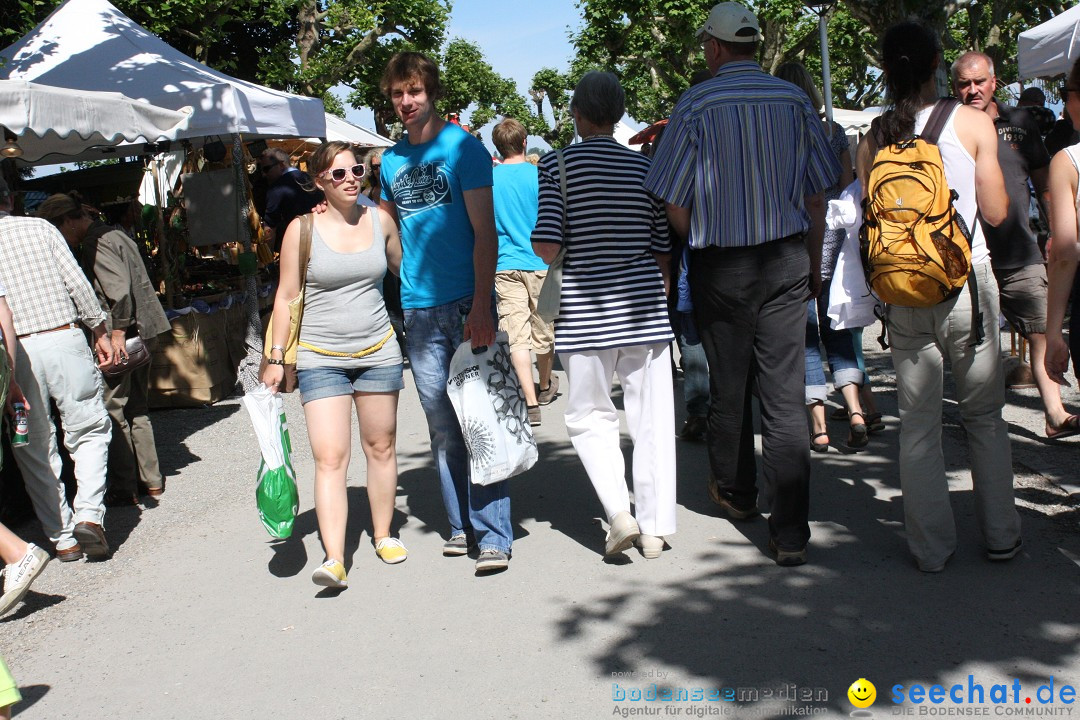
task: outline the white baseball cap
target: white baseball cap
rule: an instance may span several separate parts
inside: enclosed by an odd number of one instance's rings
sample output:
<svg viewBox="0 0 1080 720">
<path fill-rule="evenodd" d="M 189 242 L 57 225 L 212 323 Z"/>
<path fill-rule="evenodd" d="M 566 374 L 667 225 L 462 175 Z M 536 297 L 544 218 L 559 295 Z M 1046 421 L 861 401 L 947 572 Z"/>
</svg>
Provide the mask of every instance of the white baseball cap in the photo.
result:
<svg viewBox="0 0 1080 720">
<path fill-rule="evenodd" d="M 761 39 L 761 30 L 756 16 L 747 7 L 735 2 L 724 2 L 716 5 L 712 8 L 705 24 L 695 33 L 699 39 L 706 34 L 718 39 L 730 42 L 751 42 Z M 751 29 L 752 33 L 745 29 Z"/>
</svg>

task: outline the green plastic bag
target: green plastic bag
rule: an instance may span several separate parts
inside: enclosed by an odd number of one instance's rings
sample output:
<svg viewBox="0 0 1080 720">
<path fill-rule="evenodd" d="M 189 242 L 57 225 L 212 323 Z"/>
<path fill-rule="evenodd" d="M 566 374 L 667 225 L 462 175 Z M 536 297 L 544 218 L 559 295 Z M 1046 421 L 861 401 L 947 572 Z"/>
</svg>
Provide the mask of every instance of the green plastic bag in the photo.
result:
<svg viewBox="0 0 1080 720">
<path fill-rule="evenodd" d="M 243 401 L 250 414 L 259 442 L 262 457 L 257 476 L 256 501 L 262 523 L 271 536 L 283 539 L 291 536 L 294 522 L 298 509 L 298 492 L 291 457 L 292 448 L 281 396 L 260 385 L 258 389 L 249 392 L 244 396 Z"/>
</svg>

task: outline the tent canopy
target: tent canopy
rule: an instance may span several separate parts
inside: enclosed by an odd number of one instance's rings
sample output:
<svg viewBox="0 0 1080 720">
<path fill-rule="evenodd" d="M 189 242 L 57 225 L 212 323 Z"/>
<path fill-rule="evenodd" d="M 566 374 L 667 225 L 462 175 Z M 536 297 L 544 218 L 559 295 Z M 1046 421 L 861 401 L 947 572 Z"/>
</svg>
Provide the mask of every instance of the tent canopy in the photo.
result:
<svg viewBox="0 0 1080 720">
<path fill-rule="evenodd" d="M 0 79 L 22 79 L 53 86 L 83 90 L 112 91 L 174 110 L 187 106 L 194 108 L 189 124 L 177 137 L 196 137 L 241 133 L 247 139 L 278 137 L 325 137 L 326 128 L 322 101 L 278 91 L 227 76 L 180 53 L 123 14 L 106 0 L 67 0 L 33 31 L 0 53 Z"/>
<path fill-rule="evenodd" d="M 1051 77 L 1068 73 L 1080 52 L 1080 5 L 1077 5 L 1049 20 L 1020 34 L 1018 38 L 1018 66 L 1020 79 L 1028 79 L 1038 77 Z"/>
<path fill-rule="evenodd" d="M 327 113 L 325 117 L 326 125 L 326 140 L 331 141 L 336 140 L 353 143 L 361 146 L 380 147 L 392 147 L 395 142 L 372 131 L 353 124 L 336 116 Z"/>
<path fill-rule="evenodd" d="M 835 108 L 833 110 L 833 120 L 842 127 L 848 135 L 864 133 L 868 131 L 872 122 L 880 113 L 880 108 L 871 110 L 850 110 Z"/>
<path fill-rule="evenodd" d="M 12 80 L 0 80 L 0 124 L 15 134 L 23 153 L 19 161 L 29 164 L 65 161 L 76 159 L 99 159 L 117 154 L 113 148 L 119 144 L 151 142 L 174 139 L 186 128 L 191 116 L 191 108 L 175 111 L 133 100 L 117 93 L 79 91 Z"/>
</svg>

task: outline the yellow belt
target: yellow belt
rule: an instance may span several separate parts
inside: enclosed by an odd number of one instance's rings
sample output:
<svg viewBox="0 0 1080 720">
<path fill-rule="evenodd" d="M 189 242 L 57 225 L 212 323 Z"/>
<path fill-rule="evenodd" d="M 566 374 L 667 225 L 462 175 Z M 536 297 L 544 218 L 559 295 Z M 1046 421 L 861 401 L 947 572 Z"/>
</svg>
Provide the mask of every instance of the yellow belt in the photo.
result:
<svg viewBox="0 0 1080 720">
<path fill-rule="evenodd" d="M 392 326 L 390 326 L 387 332 L 380 341 L 368 348 L 352 353 L 346 353 L 323 349 L 303 341 L 299 341 L 298 345 L 319 354 L 333 357 L 357 359 L 365 357 L 376 352 L 384 346 L 395 334 Z"/>
</svg>

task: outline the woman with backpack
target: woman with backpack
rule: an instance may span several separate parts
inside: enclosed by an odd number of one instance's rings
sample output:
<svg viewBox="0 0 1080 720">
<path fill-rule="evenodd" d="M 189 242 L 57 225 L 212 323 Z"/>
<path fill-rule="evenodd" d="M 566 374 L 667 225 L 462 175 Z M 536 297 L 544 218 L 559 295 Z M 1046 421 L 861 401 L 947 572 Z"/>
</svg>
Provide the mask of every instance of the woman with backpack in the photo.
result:
<svg viewBox="0 0 1080 720">
<path fill-rule="evenodd" d="M 1009 560 L 1021 547 L 1020 522 L 1015 508 L 1010 441 L 1003 417 L 1004 379 L 1000 356 L 998 291 L 977 214 L 994 227 L 1004 221 L 1009 204 L 997 155 L 999 140 L 988 115 L 970 107 L 939 103 L 935 74 L 942 56 L 938 37 L 927 27 L 911 20 L 892 26 L 884 36 L 882 58 L 886 86 L 892 104 L 859 145 L 856 167 L 866 198 L 865 224 L 871 244 L 876 229 L 887 242 L 886 229 L 897 232 L 898 207 L 909 208 L 919 190 L 899 183 L 905 173 L 897 173 L 894 186 L 879 185 L 885 162 L 902 162 L 912 151 L 921 152 L 920 164 L 942 169 L 948 187 L 935 187 L 936 194 L 955 192 L 955 215 L 949 220 L 970 229 L 970 235 L 951 225 L 928 234 L 918 219 L 898 234 L 910 250 L 911 240 L 924 238 L 950 245 L 921 271 L 871 273 L 872 286 L 887 303 L 886 318 L 896 376 L 900 421 L 900 476 L 908 544 L 922 572 L 941 572 L 955 551 L 957 542 L 942 447 L 942 397 L 945 360 L 951 364 L 961 419 L 967 433 L 977 518 L 989 560 Z M 959 286 L 953 292 L 928 292 L 938 287 L 928 275 L 941 269 Z M 902 289 L 913 299 L 896 303 Z M 919 245 L 928 258 L 937 250 Z"/>
</svg>

